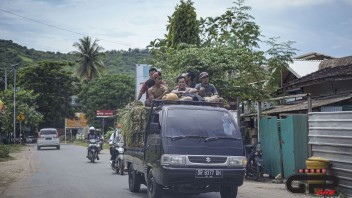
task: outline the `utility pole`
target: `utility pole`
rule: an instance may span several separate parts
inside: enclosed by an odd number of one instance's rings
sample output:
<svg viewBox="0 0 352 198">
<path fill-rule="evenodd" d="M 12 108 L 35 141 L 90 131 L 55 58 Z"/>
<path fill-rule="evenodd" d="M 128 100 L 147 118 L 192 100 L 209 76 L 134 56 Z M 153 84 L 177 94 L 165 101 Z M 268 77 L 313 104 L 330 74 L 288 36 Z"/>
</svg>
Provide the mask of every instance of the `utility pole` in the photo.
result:
<svg viewBox="0 0 352 198">
<path fill-rule="evenodd" d="M 14 138 L 16 138 L 16 71 L 17 73 L 16 69 L 18 68 L 16 68 L 19 64 L 20 63 L 13 65 L 12 66 L 14 70 L 14 102 L 13 100 L 14 104 L 13 102 L 14 109 L 13 114 L 13 122 L 14 134 Z"/>
<path fill-rule="evenodd" d="M 14 136 L 14 140 L 16 137 L 16 68 L 14 68 L 14 99 L 13 103 L 14 102 L 13 104 L 14 108 L 13 116 L 13 120 Z"/>
<path fill-rule="evenodd" d="M 7 90 L 7 68 L 5 66 L 5 90 Z"/>
</svg>

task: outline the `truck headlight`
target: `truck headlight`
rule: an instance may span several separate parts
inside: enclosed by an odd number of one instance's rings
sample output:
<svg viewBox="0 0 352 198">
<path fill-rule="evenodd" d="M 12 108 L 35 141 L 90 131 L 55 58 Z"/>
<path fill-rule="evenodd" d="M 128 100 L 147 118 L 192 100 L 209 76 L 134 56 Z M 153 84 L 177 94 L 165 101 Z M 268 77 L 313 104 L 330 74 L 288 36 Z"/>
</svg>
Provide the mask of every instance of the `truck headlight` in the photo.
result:
<svg viewBox="0 0 352 198">
<path fill-rule="evenodd" d="M 161 156 L 161 165 L 185 165 L 186 161 L 186 156 L 184 155 L 173 155 L 165 154 Z"/>
<path fill-rule="evenodd" d="M 237 167 L 239 166 L 246 167 L 247 161 L 246 157 L 242 156 L 231 156 L 228 158 L 229 166 L 237 166 Z"/>
</svg>

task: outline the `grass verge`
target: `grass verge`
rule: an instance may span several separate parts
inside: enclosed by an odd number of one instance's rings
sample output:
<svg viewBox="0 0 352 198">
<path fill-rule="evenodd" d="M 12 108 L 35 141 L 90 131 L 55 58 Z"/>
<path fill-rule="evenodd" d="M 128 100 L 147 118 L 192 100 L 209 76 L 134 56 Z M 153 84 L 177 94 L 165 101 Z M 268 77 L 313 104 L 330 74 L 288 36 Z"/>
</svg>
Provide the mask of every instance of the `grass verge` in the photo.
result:
<svg viewBox="0 0 352 198">
<path fill-rule="evenodd" d="M 19 144 L 0 144 L 0 162 L 7 161 L 15 159 L 9 155 L 12 153 L 15 153 L 20 151 L 23 147 L 23 145 Z"/>
</svg>

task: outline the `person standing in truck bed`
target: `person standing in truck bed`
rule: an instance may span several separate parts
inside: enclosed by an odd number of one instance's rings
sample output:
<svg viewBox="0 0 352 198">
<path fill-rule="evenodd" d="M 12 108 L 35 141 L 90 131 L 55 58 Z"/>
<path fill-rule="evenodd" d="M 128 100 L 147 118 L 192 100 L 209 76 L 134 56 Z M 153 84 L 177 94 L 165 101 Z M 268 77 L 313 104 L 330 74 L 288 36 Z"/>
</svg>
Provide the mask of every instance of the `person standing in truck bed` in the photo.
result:
<svg viewBox="0 0 352 198">
<path fill-rule="evenodd" d="M 146 106 L 150 106 L 153 99 L 160 99 L 169 91 L 167 87 L 167 86 L 162 83 L 162 77 L 161 72 L 155 72 L 152 76 L 153 81 L 154 79 L 154 85 L 150 88 L 148 90 L 148 98 L 146 102 Z"/>
<path fill-rule="evenodd" d="M 137 99 L 140 100 L 143 94 L 146 93 L 146 99 L 148 99 L 148 89 L 154 85 L 154 79 L 153 81 L 152 76 L 156 71 L 157 73 L 157 69 L 155 68 L 150 68 L 149 71 L 149 76 L 150 78 L 144 82 L 141 88 Z"/>
</svg>

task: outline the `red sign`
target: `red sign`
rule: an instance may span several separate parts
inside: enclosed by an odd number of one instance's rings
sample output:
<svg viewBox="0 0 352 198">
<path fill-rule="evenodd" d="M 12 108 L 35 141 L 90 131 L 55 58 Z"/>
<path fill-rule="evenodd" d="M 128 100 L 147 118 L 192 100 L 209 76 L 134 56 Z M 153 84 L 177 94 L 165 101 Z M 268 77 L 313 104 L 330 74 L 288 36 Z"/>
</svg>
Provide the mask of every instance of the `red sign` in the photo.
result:
<svg viewBox="0 0 352 198">
<path fill-rule="evenodd" d="M 114 110 L 97 110 L 96 115 L 98 117 L 113 117 L 114 116 L 113 111 Z"/>
</svg>

